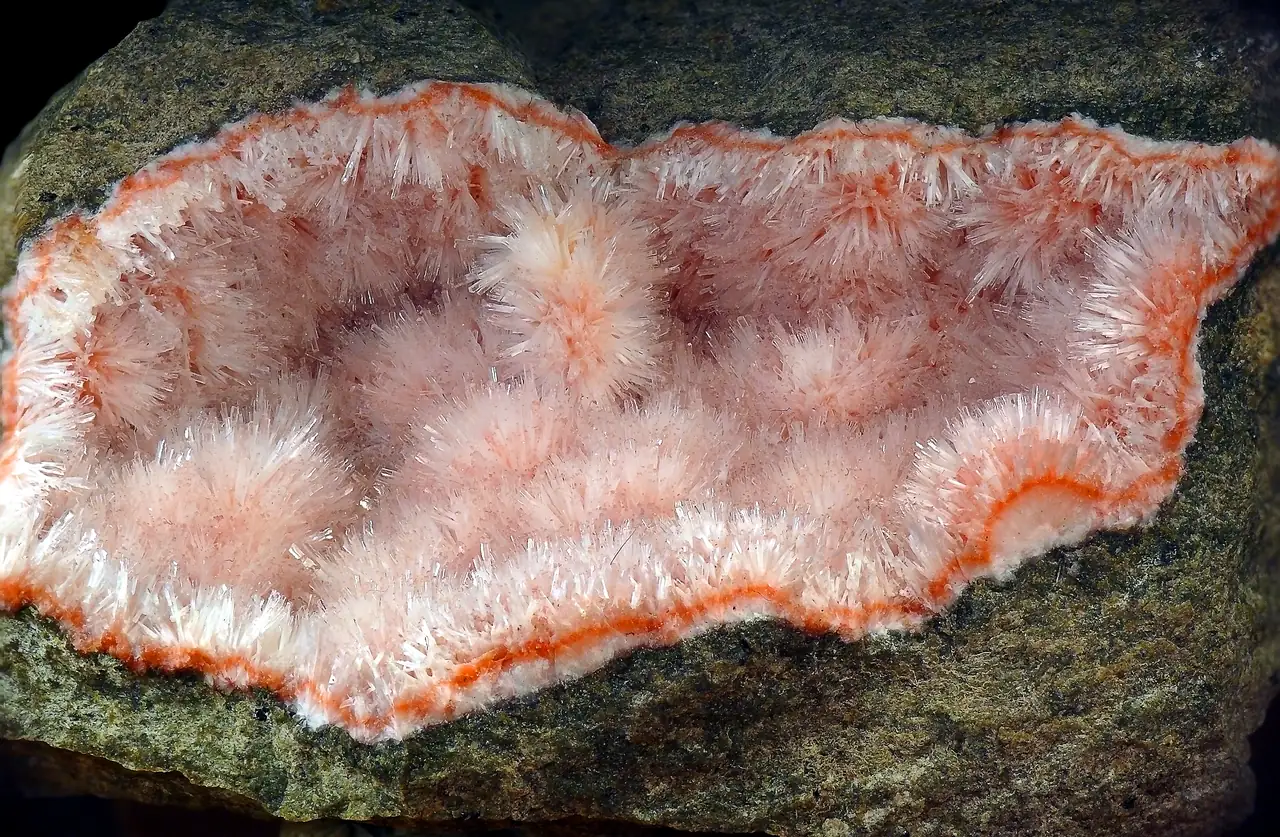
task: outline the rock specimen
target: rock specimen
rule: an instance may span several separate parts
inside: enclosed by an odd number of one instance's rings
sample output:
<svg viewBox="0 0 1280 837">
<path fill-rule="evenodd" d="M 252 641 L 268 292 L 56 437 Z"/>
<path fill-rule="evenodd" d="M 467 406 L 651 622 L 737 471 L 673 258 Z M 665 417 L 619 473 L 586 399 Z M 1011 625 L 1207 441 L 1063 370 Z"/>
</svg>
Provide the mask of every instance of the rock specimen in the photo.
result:
<svg viewBox="0 0 1280 837">
<path fill-rule="evenodd" d="M 379 795 L 388 760 L 444 755 L 429 743 L 495 719 L 494 700 L 534 692 L 524 706 L 607 689 L 629 667 L 707 653 L 689 675 L 780 666 L 784 703 L 805 664 L 736 652 L 721 660 L 728 630 L 614 663 L 604 674 L 546 691 L 638 646 L 671 643 L 723 622 L 777 615 L 810 633 L 837 631 L 846 640 L 914 625 L 952 602 L 967 583 L 1100 529 L 1145 524 L 1126 537 L 1185 540 L 1203 518 L 1169 527 L 1156 510 L 1196 487 L 1193 447 L 1206 390 L 1248 400 L 1247 385 L 1202 384 L 1196 337 L 1208 305 L 1225 293 L 1277 230 L 1280 161 L 1270 145 L 1150 142 L 1076 118 L 1009 126 L 977 136 L 896 119 L 832 121 L 790 140 L 718 125 L 685 127 L 628 151 L 604 142 L 586 121 L 508 86 L 432 82 L 378 97 L 345 91 L 321 103 L 253 116 L 130 173 L 93 214 L 79 213 L 31 235 L 9 296 L 15 350 L 7 367 L 3 595 L 11 610 L 30 603 L 62 622 L 81 652 L 105 651 L 137 668 L 204 672 L 216 686 L 266 687 L 309 722 L 345 729 L 291 734 L 392 741 L 369 751 L 342 742 L 332 764 Z M 335 792 L 336 808 L 274 801 L 268 807 L 296 818 L 327 814 L 448 818 L 466 812 L 431 799 L 477 799 L 485 769 L 406 769 L 397 802 L 372 802 L 365 791 Z M 815 828 L 793 814 L 742 814 L 679 806 L 675 816 L 639 814 L 583 792 L 527 812 L 486 798 L 478 814 L 493 819 L 591 814 L 714 827 Z M 754 622 L 736 632 L 842 657 L 935 640 L 974 600 L 927 624 L 922 639 L 880 635 L 852 646 Z M 48 176 L 38 148 L 13 164 L 21 220 L 23 179 Z M 832 784 L 833 802 L 811 809 L 845 829 L 850 782 Z M 860 728 L 851 718 L 875 702 L 826 702 L 851 714 L 826 744 Z M 1123 557 L 1095 538 L 1080 548 L 1112 569 Z M 812 676 L 862 676 L 874 666 L 825 663 Z M 34 716 L 14 715 L 19 735 L 51 739 Z M 714 703 L 747 684 L 715 686 L 684 700 Z M 573 742 L 583 719 L 556 717 L 553 734 Z M 110 665 L 68 655 L 55 666 L 66 679 L 85 665 Z M 257 774 L 227 765 L 237 779 L 216 782 L 243 792 Z M 219 7 L 170 13 L 208 26 Z M 895 828 L 898 821 L 859 813 L 862 828 Z M 214 752 L 169 765 L 197 774 Z M 1218 537 L 1248 550 L 1239 525 Z M 636 758 L 654 744 L 628 733 Z M 464 718 L 398 742 L 424 725 Z"/>
</svg>

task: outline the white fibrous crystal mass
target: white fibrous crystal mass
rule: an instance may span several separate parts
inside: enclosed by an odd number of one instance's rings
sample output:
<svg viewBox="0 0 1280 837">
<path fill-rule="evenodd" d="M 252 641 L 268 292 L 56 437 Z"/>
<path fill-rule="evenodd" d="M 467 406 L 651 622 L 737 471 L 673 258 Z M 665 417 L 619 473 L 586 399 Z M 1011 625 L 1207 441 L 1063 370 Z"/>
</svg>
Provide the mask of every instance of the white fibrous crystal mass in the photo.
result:
<svg viewBox="0 0 1280 837">
<path fill-rule="evenodd" d="M 769 616 L 848 638 L 920 624 L 976 577 L 1009 574 L 1024 561 L 1100 529 L 1141 525 L 1174 489 L 1204 401 L 1195 348 L 1200 321 L 1280 228 L 1280 153 L 1252 138 L 1224 146 L 1149 141 L 1078 118 L 1000 128 L 979 137 L 905 120 L 831 121 L 792 139 L 716 125 L 684 126 L 631 150 L 609 146 L 588 121 L 509 87 L 429 83 L 383 99 L 344 92 L 321 103 L 228 126 L 210 141 L 180 148 L 124 180 L 97 214 L 65 217 L 26 247 L 8 295 L 9 355 L 3 372 L 5 440 L 0 459 L 0 606 L 34 605 L 63 622 L 81 649 L 107 651 L 145 668 L 201 671 L 219 685 L 270 687 L 312 723 L 338 723 L 363 740 L 389 738 L 591 670 L 636 646 L 668 643 L 724 622 Z"/>
</svg>

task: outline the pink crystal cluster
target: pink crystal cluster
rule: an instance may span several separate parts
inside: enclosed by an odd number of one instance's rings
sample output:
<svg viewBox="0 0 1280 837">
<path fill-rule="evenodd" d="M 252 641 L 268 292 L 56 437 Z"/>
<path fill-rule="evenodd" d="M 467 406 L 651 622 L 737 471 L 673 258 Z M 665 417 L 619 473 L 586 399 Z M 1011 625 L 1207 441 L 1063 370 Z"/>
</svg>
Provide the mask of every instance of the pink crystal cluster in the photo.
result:
<svg viewBox="0 0 1280 837">
<path fill-rule="evenodd" d="M 978 137 L 905 120 L 831 121 L 791 140 L 716 124 L 680 127 L 633 150 L 608 146 L 587 120 L 508 87 L 429 83 L 383 99 L 347 93 L 279 115 L 252 117 L 127 177 L 97 215 L 66 217 L 25 250 L 7 300 L 11 345 L 4 376 L 5 441 L 0 462 L 0 607 L 33 604 L 62 621 L 82 649 L 110 652 L 141 667 L 202 670 L 219 685 L 271 687 L 313 723 L 340 723 L 361 739 L 387 738 L 591 670 L 636 645 L 667 643 L 719 623 L 768 615 L 849 637 L 918 624 L 977 576 L 1006 574 L 1028 558 L 1099 529 L 1139 524 L 1174 488 L 1203 403 L 1195 340 L 1201 318 L 1280 229 L 1280 153 L 1252 138 L 1223 146 L 1148 141 L 1077 118 L 1007 127 Z"/>
</svg>

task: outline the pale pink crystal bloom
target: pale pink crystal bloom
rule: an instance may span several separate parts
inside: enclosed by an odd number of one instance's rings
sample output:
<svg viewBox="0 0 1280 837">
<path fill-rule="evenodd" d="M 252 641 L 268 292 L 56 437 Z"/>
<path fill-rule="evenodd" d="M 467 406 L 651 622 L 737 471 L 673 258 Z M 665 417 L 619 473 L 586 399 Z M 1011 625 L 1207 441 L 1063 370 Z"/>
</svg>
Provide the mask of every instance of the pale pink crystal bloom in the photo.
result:
<svg viewBox="0 0 1280 837">
<path fill-rule="evenodd" d="M 548 465 L 522 494 L 516 519 L 528 522 L 528 535 L 543 538 L 573 536 L 596 530 L 604 523 L 620 526 L 648 519 L 668 518 L 680 504 L 714 499 L 714 489 L 725 481 L 741 442 L 741 430 L 734 421 L 695 402 L 686 403 L 672 394 L 661 394 L 647 402 L 643 410 L 628 407 L 620 413 L 587 413 L 579 449 L 571 456 L 560 456 Z M 600 450 L 612 451 L 609 457 L 598 456 Z"/>
<path fill-rule="evenodd" d="M 127 308 L 123 304 L 107 306 L 99 315 L 93 332 L 80 347 L 76 361 L 76 373 L 83 378 L 86 392 L 95 403 L 99 420 L 105 428 L 130 428 L 147 434 L 157 429 L 157 415 L 173 389 L 180 365 L 172 356 L 178 353 L 184 337 L 178 326 L 155 309 L 149 300 L 139 300 Z"/>
<path fill-rule="evenodd" d="M 771 322 L 762 333 L 743 320 L 731 332 L 726 345 L 718 353 L 721 368 L 717 370 L 745 408 L 757 414 L 762 425 L 783 425 L 794 422 L 853 424 L 884 411 L 918 405 L 934 380 L 930 367 L 937 364 L 938 339 L 921 316 L 888 323 L 875 319 L 862 323 L 848 308 L 840 308 L 831 315 L 818 314 L 819 322 L 800 331 Z"/>
<path fill-rule="evenodd" d="M 301 596 L 311 590 L 312 570 L 331 539 L 330 529 L 349 520 L 354 508 L 346 472 L 326 454 L 323 423 L 314 394 L 285 388 L 268 404 L 265 397 L 251 410 L 231 409 L 225 413 L 201 415 L 190 421 L 183 436 L 162 441 L 148 458 L 138 458 L 97 474 L 98 483 L 111 486 L 110 491 L 96 491 L 78 510 L 81 526 L 98 534 L 98 546 L 110 554 L 125 557 L 140 578 L 159 578 L 173 571 L 199 586 L 226 585 L 242 597 L 265 596 L 274 591 Z"/>
<path fill-rule="evenodd" d="M 484 381 L 497 355 L 481 343 L 479 308 L 455 297 L 441 307 L 421 312 L 406 298 L 401 307 L 370 326 L 342 337 L 336 352 L 338 358 L 334 374 L 335 411 L 345 419 L 360 442 L 357 453 L 365 468 L 392 467 L 404 458 L 404 444 L 416 428 L 455 401 L 467 397 L 469 389 Z"/>
<path fill-rule="evenodd" d="M 284 687 L 309 721 L 341 723 L 361 738 L 398 737 L 421 725 L 586 671 L 639 644 L 666 642 L 728 620 L 771 614 L 847 636 L 915 624 L 978 575 L 1005 574 L 1050 547 L 1147 518 L 1172 489 L 1204 399 L 1193 351 L 1200 319 L 1277 229 L 1280 159 L 1269 145 L 1246 139 L 1228 149 L 1148 142 L 1078 120 L 1010 128 L 984 139 L 902 120 L 827 123 L 795 141 L 718 126 L 686 126 L 627 153 L 604 146 L 588 123 L 510 88 L 433 84 L 384 100 L 346 96 L 174 153 L 176 179 L 149 171 L 125 182 L 98 217 L 65 221 L 24 255 L 12 300 L 17 348 L 9 369 L 0 570 L 2 600 L 79 614 L 83 643 L 169 666 L 203 653 L 218 683 Z"/>
<path fill-rule="evenodd" d="M 662 338 L 659 313 L 654 298 L 663 277 L 649 249 L 649 230 L 622 207 L 579 183 L 564 197 L 542 187 L 531 200 L 512 199 L 503 217 L 508 235 L 488 237 L 489 253 L 471 277 L 473 289 L 490 297 L 496 326 L 507 333 L 500 350 L 508 371 L 528 371 L 534 380 L 544 381 L 595 402 L 643 392 L 656 378 Z"/>
</svg>

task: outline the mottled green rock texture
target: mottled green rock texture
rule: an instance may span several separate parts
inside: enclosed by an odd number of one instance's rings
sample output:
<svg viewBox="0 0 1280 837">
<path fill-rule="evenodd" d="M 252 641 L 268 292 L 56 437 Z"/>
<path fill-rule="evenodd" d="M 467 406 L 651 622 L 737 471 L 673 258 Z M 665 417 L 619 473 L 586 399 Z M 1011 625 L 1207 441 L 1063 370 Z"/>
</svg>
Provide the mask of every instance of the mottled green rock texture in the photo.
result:
<svg viewBox="0 0 1280 837">
<path fill-rule="evenodd" d="M 1275 86 L 1277 51 L 1273 21 L 1238 11 L 1232 2 L 1053 2 L 873 0 L 859 3 L 749 0 L 474 0 L 473 5 L 498 28 L 512 33 L 531 60 L 543 90 L 587 112 L 610 140 L 637 142 L 682 120 L 720 119 L 786 134 L 799 133 L 830 117 L 906 116 L 976 131 L 996 121 L 1055 119 L 1077 110 L 1104 123 L 1120 121 L 1132 132 L 1161 138 L 1229 141 L 1242 135 L 1275 136 L 1280 129 L 1280 92 Z"/>
<path fill-rule="evenodd" d="M 30 611 L 0 617 L 0 735 L 106 759 L 147 778 L 111 766 L 84 783 L 98 792 L 229 805 L 286 817 L 499 823 L 574 820 L 573 833 L 620 834 L 620 822 L 783 835 L 1208 835 L 1220 833 L 1248 813 L 1252 794 L 1247 735 L 1257 726 L 1280 669 L 1280 395 L 1275 361 L 1280 272 L 1267 253 L 1236 293 L 1213 309 L 1199 346 L 1209 402 L 1180 487 L 1148 530 L 1104 534 L 1031 563 L 1005 583 L 979 583 L 920 634 L 878 636 L 850 644 L 764 621 L 711 632 L 672 648 L 641 651 L 580 679 L 390 744 L 362 746 L 337 729 L 307 730 L 268 693 L 218 693 L 192 677 L 138 676 L 110 658 L 76 655 L 55 626 Z M 653 2 L 432 5 L 185 2 L 144 26 L 56 98 L 8 159 L 2 215 L 5 253 L 70 206 L 95 207 L 114 181 L 158 153 L 256 109 L 277 109 L 349 81 L 383 90 L 426 77 L 516 81 L 587 112 L 611 140 L 634 141 L 679 119 L 716 118 L 793 133 L 830 116 L 906 115 L 973 128 L 995 121 L 1082 113 L 1148 135 L 1207 140 L 1280 135 L 1277 35 L 1246 14 L 1201 3 L 954 4 Z"/>
<path fill-rule="evenodd" d="M 450 2 L 292 2 L 288 0 L 199 0 L 172 3 L 161 17 L 144 23 L 57 95 L 6 155 L 0 174 L 0 269 L 11 276 L 16 244 L 73 208 L 94 208 L 104 201 L 114 183 L 175 146 L 209 136 L 222 126 L 253 113 L 280 111 L 299 101 L 314 101 L 347 84 L 384 94 L 421 79 L 497 82 L 533 87 L 526 60 L 516 51 L 504 47 L 474 14 Z"/>
</svg>

